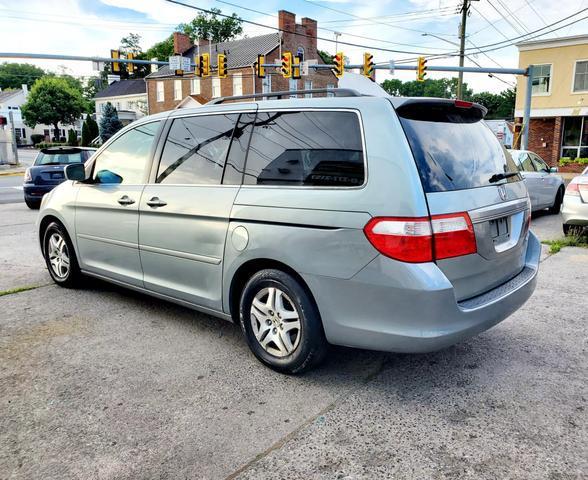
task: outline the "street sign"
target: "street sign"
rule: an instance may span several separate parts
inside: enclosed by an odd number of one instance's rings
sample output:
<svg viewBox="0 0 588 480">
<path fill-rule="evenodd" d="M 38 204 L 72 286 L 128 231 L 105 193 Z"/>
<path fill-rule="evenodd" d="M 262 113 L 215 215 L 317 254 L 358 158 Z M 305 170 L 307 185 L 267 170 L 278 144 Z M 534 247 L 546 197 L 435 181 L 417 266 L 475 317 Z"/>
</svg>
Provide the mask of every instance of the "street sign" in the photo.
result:
<svg viewBox="0 0 588 480">
<path fill-rule="evenodd" d="M 192 72 L 192 67 L 191 63 L 192 63 L 190 58 L 182 56 L 181 58 L 182 66 L 181 70 L 182 70 L 185 72 Z"/>
<path fill-rule="evenodd" d="M 301 76 L 308 76 L 309 74 L 309 65 L 308 61 L 304 61 L 300 63 L 300 72 Z"/>
<path fill-rule="evenodd" d="M 395 71 L 395 62 L 394 60 L 390 60 L 389 63 L 389 73 L 392 75 L 394 75 Z"/>
<path fill-rule="evenodd" d="M 177 70 L 182 70 L 182 56 L 179 55 L 169 56 L 169 66 L 170 70 L 174 71 Z"/>
</svg>

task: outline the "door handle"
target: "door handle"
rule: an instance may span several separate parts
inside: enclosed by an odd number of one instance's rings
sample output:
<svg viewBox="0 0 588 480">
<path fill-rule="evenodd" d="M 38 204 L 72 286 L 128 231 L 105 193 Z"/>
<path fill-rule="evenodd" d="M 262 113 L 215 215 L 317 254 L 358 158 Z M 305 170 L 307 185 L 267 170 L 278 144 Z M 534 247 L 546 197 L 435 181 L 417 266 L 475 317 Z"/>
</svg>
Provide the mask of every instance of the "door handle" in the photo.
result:
<svg viewBox="0 0 588 480">
<path fill-rule="evenodd" d="M 145 203 L 152 208 L 162 207 L 167 205 L 167 203 L 161 200 L 157 197 L 153 197 Z"/>
<path fill-rule="evenodd" d="M 130 205 L 135 203 L 136 202 L 127 195 L 125 195 L 118 199 L 118 203 L 123 206 Z"/>
</svg>

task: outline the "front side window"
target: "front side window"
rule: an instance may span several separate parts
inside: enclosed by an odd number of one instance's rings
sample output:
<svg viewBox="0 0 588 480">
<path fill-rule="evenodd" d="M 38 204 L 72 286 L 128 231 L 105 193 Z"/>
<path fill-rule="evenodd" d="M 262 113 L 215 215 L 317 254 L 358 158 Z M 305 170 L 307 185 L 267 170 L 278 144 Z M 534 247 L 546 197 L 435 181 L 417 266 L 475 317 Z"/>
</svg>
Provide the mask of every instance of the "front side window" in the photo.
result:
<svg viewBox="0 0 588 480">
<path fill-rule="evenodd" d="M 542 94 L 546 94 L 550 93 L 551 79 L 551 64 L 545 64 L 543 65 L 535 65 L 533 69 L 532 84 L 532 95 Z"/>
<path fill-rule="evenodd" d="M 151 152 L 160 124 L 159 120 L 136 127 L 124 133 L 103 150 L 97 158 L 93 168 L 94 174 L 94 182 L 102 184 L 144 184 L 145 172 L 146 168 L 151 158 Z"/>
<path fill-rule="evenodd" d="M 588 91 L 588 60 L 583 60 L 581 61 L 577 61 L 575 65 L 575 70 L 573 92 L 584 92 Z"/>
<path fill-rule="evenodd" d="M 326 186 L 331 187 L 347 187 L 362 186 L 365 175 L 360 123 L 357 115 L 351 112 L 315 111 L 291 112 L 284 111 L 261 113 L 257 116 L 251 139 L 246 165 L 243 183 L 250 185 Z"/>
<path fill-rule="evenodd" d="M 229 146 L 239 114 L 218 115 L 203 115 L 191 117 L 179 118 L 174 120 L 166 140 L 157 174 L 156 183 L 181 184 L 220 184 Z"/>
<path fill-rule="evenodd" d="M 538 172 L 544 171 L 547 172 L 549 171 L 549 167 L 541 158 L 536 155 L 531 155 L 531 161 L 532 161 L 535 168 Z"/>
<path fill-rule="evenodd" d="M 174 100 L 181 100 L 182 98 L 182 80 L 174 80 Z"/>
<path fill-rule="evenodd" d="M 164 101 L 164 83 L 163 81 L 160 81 L 156 82 L 156 99 L 159 103 Z"/>
</svg>

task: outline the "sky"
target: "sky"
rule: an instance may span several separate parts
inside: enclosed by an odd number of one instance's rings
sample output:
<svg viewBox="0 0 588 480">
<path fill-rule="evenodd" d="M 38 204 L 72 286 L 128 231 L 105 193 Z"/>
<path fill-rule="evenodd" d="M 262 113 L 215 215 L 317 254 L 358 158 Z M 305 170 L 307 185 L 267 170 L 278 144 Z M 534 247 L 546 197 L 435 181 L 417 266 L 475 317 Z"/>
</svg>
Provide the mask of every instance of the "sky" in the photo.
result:
<svg viewBox="0 0 588 480">
<path fill-rule="evenodd" d="M 422 54 L 439 54 L 456 51 L 460 18 L 458 0 L 258 0 L 254 2 L 239 0 L 179 0 L 184 3 L 204 8 L 217 7 L 227 14 L 235 13 L 245 20 L 277 27 L 277 10 L 285 9 L 296 14 L 299 22 L 303 16 L 318 20 L 319 49 L 335 54 L 335 32 L 339 32 L 339 41 L 363 45 L 359 47 L 339 44 L 339 48 L 352 63 L 361 63 L 363 51 L 371 51 L 375 62 L 401 61 Z M 191 20 L 198 11 L 161 0 L 26 0 L 22 1 L 0 0 L 0 52 L 37 53 L 96 56 L 109 56 L 110 49 L 118 47 L 121 38 L 129 33 L 139 33 L 143 50 L 168 36 L 177 24 Z M 476 48 L 519 37 L 544 27 L 582 9 L 587 9 L 581 14 L 557 25 L 561 26 L 588 14 L 588 0 L 474 0 L 467 23 L 467 53 L 466 66 L 475 66 L 475 62 L 483 66 L 518 68 L 517 48 L 513 46 L 485 53 L 477 52 Z M 464 79 L 474 91 L 500 92 L 514 84 L 514 76 L 505 75 L 492 79 L 485 74 L 465 74 Z M 91 62 L 8 60 L 36 64 L 47 70 L 63 72 L 82 77 L 94 75 Z M 552 38 L 588 33 L 588 18 L 573 25 L 536 38 Z M 414 72 L 396 72 L 393 76 L 387 71 L 377 71 L 377 81 L 381 82 L 388 78 L 415 79 Z M 271 33 L 271 29 L 244 24 L 244 34 L 250 36 Z M 429 60 L 429 65 L 458 65 L 458 58 Z M 437 78 L 451 74 L 430 72 L 427 78 Z M 550 31 L 546 29 L 532 35 Z"/>
</svg>

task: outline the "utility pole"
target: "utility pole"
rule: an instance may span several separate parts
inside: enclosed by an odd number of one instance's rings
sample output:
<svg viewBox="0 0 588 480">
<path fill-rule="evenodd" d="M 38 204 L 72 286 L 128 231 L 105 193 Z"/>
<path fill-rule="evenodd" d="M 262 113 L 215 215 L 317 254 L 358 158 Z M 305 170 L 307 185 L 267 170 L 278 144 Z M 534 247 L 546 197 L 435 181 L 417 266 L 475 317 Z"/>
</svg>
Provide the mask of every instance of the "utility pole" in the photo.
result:
<svg viewBox="0 0 588 480">
<path fill-rule="evenodd" d="M 470 6 L 471 1 L 480 1 L 478 0 L 463 0 L 461 11 L 462 16 L 459 31 L 460 43 L 459 66 L 462 67 L 464 66 L 465 49 L 466 31 L 466 24 Z M 457 99 L 462 99 L 463 93 L 463 73 L 461 70 L 458 74 L 457 95 Z"/>
</svg>

